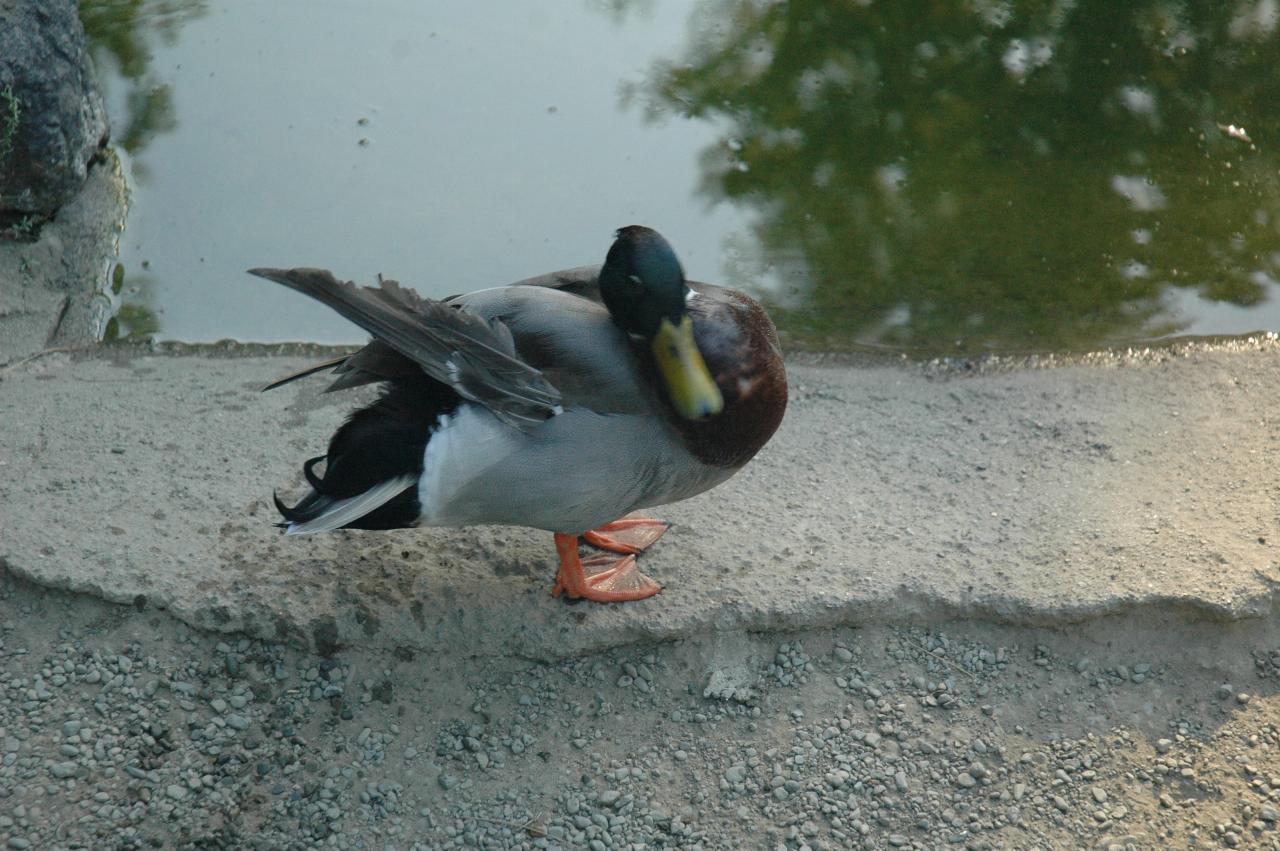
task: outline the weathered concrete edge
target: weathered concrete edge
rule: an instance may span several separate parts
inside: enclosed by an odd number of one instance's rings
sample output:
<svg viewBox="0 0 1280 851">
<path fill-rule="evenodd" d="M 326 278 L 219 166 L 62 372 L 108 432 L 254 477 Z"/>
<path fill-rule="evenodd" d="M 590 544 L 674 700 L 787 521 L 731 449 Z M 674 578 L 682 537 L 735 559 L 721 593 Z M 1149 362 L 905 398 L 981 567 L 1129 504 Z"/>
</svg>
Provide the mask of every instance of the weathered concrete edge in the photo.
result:
<svg viewBox="0 0 1280 851">
<path fill-rule="evenodd" d="M 962 377 L 1027 371 L 1080 367 L 1108 368 L 1156 364 L 1193 356 L 1252 351 L 1280 352 L 1280 330 L 1261 330 L 1244 334 L 1170 338 L 1137 345 L 1119 345 L 1085 352 L 1014 355 L 986 354 L 970 358 L 960 357 L 914 359 L 901 355 L 852 352 L 825 352 L 802 349 L 787 352 L 787 363 L 824 367 L 891 367 L 934 377 Z M 108 356 L 151 356 L 232 358 L 270 356 L 313 357 L 319 360 L 356 351 L 362 344 L 327 344 L 299 341 L 247 342 L 225 339 L 214 342 L 190 343 L 175 341 L 123 341 L 106 345 L 89 343 L 36 352 L 0 365 L 1 370 L 57 353 L 68 353 L 76 360 Z"/>
<path fill-rule="evenodd" d="M 470 656 L 508 656 L 539 662 L 551 662 L 625 647 L 703 638 L 723 634 L 766 632 L 798 633 L 813 630 L 878 626 L 926 627 L 942 623 L 973 622 L 1009 627 L 1063 629 L 1109 620 L 1152 621 L 1175 619 L 1183 623 L 1222 624 L 1257 623 L 1280 615 L 1280 579 L 1260 577 L 1269 590 L 1234 599 L 1230 605 L 1216 604 L 1192 595 L 1156 593 L 1037 608 L 998 594 L 974 597 L 958 604 L 944 596 L 913 591 L 901 585 L 874 599 L 793 602 L 773 609 L 745 608 L 729 603 L 685 617 L 606 625 L 557 636 L 558 640 L 530 643 L 528 635 L 510 635 L 493 642 L 466 642 L 465 653 Z M 310 617 L 292 618 L 279 610 L 271 617 L 252 617 L 252 612 L 269 610 L 268 605 L 242 607 L 250 616 L 237 616 L 211 598 L 199 606 L 185 607 L 161 598 L 124 595 L 90 582 L 77 582 L 69 577 L 52 581 L 0 556 L 0 571 L 35 586 L 97 598 L 114 604 L 164 612 L 198 630 L 217 634 L 240 635 L 285 644 L 328 655 L 345 648 L 463 652 L 463 642 L 435 642 L 408 611 L 396 610 L 400 622 L 388 622 L 386 608 L 379 611 L 383 627 L 371 635 L 366 622 L 366 609 L 358 602 Z M 565 605 L 548 598 L 546 605 Z"/>
</svg>

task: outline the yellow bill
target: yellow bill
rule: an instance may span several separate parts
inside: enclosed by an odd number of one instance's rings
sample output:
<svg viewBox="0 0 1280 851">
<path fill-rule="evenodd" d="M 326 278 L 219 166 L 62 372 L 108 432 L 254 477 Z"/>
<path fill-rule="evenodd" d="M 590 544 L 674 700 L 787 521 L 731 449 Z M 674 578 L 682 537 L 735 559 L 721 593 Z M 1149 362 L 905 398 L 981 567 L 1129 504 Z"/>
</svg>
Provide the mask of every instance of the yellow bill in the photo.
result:
<svg viewBox="0 0 1280 851">
<path fill-rule="evenodd" d="M 694 339 L 692 320 L 686 314 L 675 324 L 664 317 L 651 344 L 657 365 L 666 383 L 669 395 L 678 413 L 687 419 L 699 420 L 718 414 L 723 408 L 723 398 L 708 369 Z"/>
</svg>

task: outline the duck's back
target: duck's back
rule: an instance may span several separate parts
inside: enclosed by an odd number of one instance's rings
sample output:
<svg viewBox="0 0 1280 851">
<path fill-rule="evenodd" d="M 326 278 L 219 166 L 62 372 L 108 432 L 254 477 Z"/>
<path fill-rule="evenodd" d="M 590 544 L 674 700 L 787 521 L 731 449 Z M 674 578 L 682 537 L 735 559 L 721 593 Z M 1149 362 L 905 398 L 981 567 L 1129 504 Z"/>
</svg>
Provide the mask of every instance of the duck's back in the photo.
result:
<svg viewBox="0 0 1280 851">
<path fill-rule="evenodd" d="M 591 296 L 591 289 L 576 282 L 572 290 L 556 286 L 518 284 L 483 290 L 452 298 L 449 302 L 470 313 L 501 322 L 509 329 L 521 359 L 541 372 L 548 382 L 560 392 L 563 408 L 584 407 L 601 414 L 650 412 L 661 404 L 652 384 L 647 381 L 628 335 L 615 325 L 601 302 Z"/>
</svg>

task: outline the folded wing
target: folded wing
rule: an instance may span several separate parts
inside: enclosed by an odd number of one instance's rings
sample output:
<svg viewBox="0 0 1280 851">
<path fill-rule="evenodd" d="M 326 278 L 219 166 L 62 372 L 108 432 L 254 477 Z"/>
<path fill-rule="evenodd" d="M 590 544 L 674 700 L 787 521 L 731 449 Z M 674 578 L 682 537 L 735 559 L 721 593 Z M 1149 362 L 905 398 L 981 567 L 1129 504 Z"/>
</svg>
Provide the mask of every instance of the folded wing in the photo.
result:
<svg viewBox="0 0 1280 851">
<path fill-rule="evenodd" d="M 337 372 L 344 373 L 330 390 L 382 379 L 384 371 L 403 368 L 384 346 L 413 362 L 430 376 L 453 388 L 460 396 L 486 406 L 503 421 L 519 429 L 531 429 L 559 411 L 560 393 L 539 371 L 519 357 L 509 328 L 501 320 L 487 319 L 445 303 L 423 297 L 391 280 L 380 280 L 378 287 L 359 287 L 350 282 L 337 281 L 327 270 L 307 268 L 285 269 L 256 268 L 249 273 L 271 280 L 319 300 L 376 337 L 370 346 L 340 363 Z"/>
</svg>

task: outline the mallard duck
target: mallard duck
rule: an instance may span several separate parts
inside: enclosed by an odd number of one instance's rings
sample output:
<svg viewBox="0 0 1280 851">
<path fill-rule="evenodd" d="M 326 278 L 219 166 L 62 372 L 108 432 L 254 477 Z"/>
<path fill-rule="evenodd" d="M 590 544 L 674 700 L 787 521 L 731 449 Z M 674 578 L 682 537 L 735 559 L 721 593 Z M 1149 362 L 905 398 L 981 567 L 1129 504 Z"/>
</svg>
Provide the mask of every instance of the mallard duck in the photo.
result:
<svg viewBox="0 0 1280 851">
<path fill-rule="evenodd" d="M 371 288 L 338 281 L 324 269 L 255 269 L 249 271 L 321 301 L 374 335 L 363 349 L 272 383 L 268 389 L 330 367 L 337 376 L 329 391 L 382 382 L 382 397 L 351 415 L 332 437 L 325 455 L 309 459 L 302 468 L 312 490 L 291 508 L 275 497 L 286 534 L 305 534 L 334 530 L 496 524 L 528 526 L 553 532 L 560 562 L 552 594 L 605 602 L 640 600 L 659 592 L 659 584 L 639 570 L 634 557 L 666 531 L 667 524 L 634 511 L 692 497 L 729 479 L 763 447 L 783 420 L 788 386 L 775 327 L 757 301 L 733 289 L 687 281 L 670 243 L 654 230 L 632 225 L 619 230 L 602 266 L 571 269 L 438 301 L 424 298 L 388 279 Z M 582 560 L 579 538 L 609 553 Z"/>
</svg>

